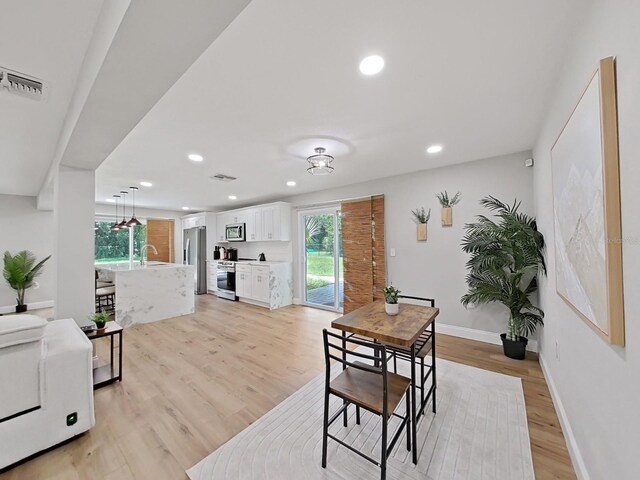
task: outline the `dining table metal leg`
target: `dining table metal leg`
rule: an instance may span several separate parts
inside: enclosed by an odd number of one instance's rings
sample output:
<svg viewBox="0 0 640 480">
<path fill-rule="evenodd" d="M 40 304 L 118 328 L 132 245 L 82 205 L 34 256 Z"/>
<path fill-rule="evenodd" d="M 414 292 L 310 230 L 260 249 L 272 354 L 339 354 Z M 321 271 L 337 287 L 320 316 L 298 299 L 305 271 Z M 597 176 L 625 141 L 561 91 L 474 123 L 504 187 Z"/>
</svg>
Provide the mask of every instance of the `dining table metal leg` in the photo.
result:
<svg viewBox="0 0 640 480">
<path fill-rule="evenodd" d="M 416 358 L 415 343 L 411 347 L 411 359 L 410 363 L 411 367 L 411 428 L 413 449 L 412 451 L 413 463 L 417 464 L 418 460 L 417 435 L 417 419 L 416 412 L 417 408 L 416 399 L 416 381 L 415 362 Z"/>
</svg>

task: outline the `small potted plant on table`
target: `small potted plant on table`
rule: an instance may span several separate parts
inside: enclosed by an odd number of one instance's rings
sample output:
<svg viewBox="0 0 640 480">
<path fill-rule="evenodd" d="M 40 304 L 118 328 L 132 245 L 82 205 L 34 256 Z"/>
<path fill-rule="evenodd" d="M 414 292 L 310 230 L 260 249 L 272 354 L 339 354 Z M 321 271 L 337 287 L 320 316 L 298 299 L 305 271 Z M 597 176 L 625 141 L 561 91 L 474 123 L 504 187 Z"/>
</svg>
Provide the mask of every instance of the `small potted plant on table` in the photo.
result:
<svg viewBox="0 0 640 480">
<path fill-rule="evenodd" d="M 26 250 L 20 252 L 14 256 L 8 250 L 4 254 L 4 267 L 3 274 L 5 279 L 11 288 L 16 291 L 17 297 L 16 313 L 21 313 L 27 311 L 27 306 L 25 302 L 25 296 L 26 290 L 34 285 L 34 279 L 42 273 L 42 269 L 45 263 L 52 256 L 48 256 L 36 264 L 36 256 L 31 252 Z"/>
<path fill-rule="evenodd" d="M 385 310 L 388 315 L 398 315 L 399 311 L 398 297 L 400 292 L 397 288 L 392 285 L 383 288 L 383 292 L 385 297 Z"/>
<path fill-rule="evenodd" d="M 481 200 L 480 204 L 492 211 L 496 212 L 497 220 L 492 220 L 483 215 L 477 216 L 477 222 L 465 225 L 466 232 L 462 242 L 462 249 L 471 255 L 466 267 L 469 272 L 466 279 L 470 291 L 461 298 L 463 305 L 497 302 L 501 303 L 509 309 L 508 332 L 501 334 L 504 354 L 512 359 L 524 359 L 528 340 L 525 336 L 533 334 L 538 326 L 543 324 L 544 312 L 532 303 L 530 296 L 536 292 L 538 287 L 537 279 L 538 273 L 546 275 L 546 267 L 543 254 L 544 244 L 543 235 L 538 231 L 535 218 L 519 212 L 520 203 L 515 202 L 510 206 L 490 196 Z"/>
<path fill-rule="evenodd" d="M 106 312 L 101 311 L 93 314 L 89 316 L 89 319 L 95 323 L 98 332 L 100 333 L 104 331 L 106 327 L 106 324 L 108 320 L 109 316 Z"/>
</svg>

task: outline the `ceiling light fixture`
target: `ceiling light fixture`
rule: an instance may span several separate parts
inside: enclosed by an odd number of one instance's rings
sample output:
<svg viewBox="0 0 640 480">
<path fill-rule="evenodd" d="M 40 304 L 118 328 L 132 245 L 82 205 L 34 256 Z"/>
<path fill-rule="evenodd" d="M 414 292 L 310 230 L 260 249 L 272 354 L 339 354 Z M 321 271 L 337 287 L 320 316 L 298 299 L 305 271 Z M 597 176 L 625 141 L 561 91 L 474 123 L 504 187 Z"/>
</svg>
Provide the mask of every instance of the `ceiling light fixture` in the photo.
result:
<svg viewBox="0 0 640 480">
<path fill-rule="evenodd" d="M 115 214 L 115 219 L 114 223 L 111 227 L 111 231 L 119 231 L 120 229 L 118 222 L 118 205 L 117 201 L 120 197 L 120 195 L 113 195 L 114 199 L 108 199 L 112 202 L 115 202 L 116 209 Z"/>
<path fill-rule="evenodd" d="M 127 222 L 127 227 L 129 227 L 133 228 L 133 227 L 142 225 L 142 223 L 136 218 L 135 211 L 135 193 L 138 189 L 138 187 L 133 186 L 129 188 L 132 192 L 132 215 L 131 219 Z"/>
<path fill-rule="evenodd" d="M 204 158 L 202 155 L 198 154 L 189 154 L 188 156 L 189 160 L 196 162 L 202 162 Z"/>
<path fill-rule="evenodd" d="M 235 195 L 230 195 L 227 197 L 231 200 L 236 200 L 237 198 L 237 196 Z"/>
<path fill-rule="evenodd" d="M 147 181 L 143 181 L 139 182 L 141 186 L 147 187 L 151 187 L 154 185 L 151 182 Z"/>
<path fill-rule="evenodd" d="M 327 175 L 333 172 L 335 170 L 331 165 L 334 159 L 334 157 L 325 153 L 326 149 L 322 147 L 317 147 L 313 150 L 317 153 L 307 158 L 310 165 L 307 169 L 308 172 L 313 175 Z"/>
<path fill-rule="evenodd" d="M 191 208 L 184 206 L 183 205 L 182 210 L 188 210 Z"/>
<path fill-rule="evenodd" d="M 372 55 L 363 59 L 360 63 L 359 68 L 361 73 L 368 76 L 374 75 L 378 73 L 383 70 L 385 64 L 384 60 L 381 56 L 377 55 Z"/>
<path fill-rule="evenodd" d="M 128 228 L 127 221 L 125 217 L 126 213 L 126 195 L 129 193 L 126 191 L 120 191 L 121 196 L 123 203 L 123 214 L 122 221 L 117 225 L 119 229 L 124 229 Z"/>
<path fill-rule="evenodd" d="M 433 145 L 431 146 L 430 146 L 426 149 L 427 153 L 433 154 L 441 152 L 443 149 L 444 148 L 440 145 Z"/>
<path fill-rule="evenodd" d="M 294 181 L 287 181 L 286 184 L 287 186 L 292 187 L 296 186 L 296 182 Z"/>
</svg>

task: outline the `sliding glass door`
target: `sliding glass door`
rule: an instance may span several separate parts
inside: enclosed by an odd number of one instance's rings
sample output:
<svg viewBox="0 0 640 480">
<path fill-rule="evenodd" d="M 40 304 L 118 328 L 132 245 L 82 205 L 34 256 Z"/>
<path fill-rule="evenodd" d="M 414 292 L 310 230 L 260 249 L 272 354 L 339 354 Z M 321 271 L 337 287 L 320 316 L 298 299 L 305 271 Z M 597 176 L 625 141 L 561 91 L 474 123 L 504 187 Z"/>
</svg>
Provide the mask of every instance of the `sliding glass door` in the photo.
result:
<svg viewBox="0 0 640 480">
<path fill-rule="evenodd" d="M 328 209 L 304 211 L 300 212 L 300 221 L 304 228 L 299 229 L 303 234 L 301 241 L 303 252 L 304 304 L 337 311 L 342 311 L 344 292 L 342 244 L 341 229 L 341 217 L 340 206 Z"/>
</svg>

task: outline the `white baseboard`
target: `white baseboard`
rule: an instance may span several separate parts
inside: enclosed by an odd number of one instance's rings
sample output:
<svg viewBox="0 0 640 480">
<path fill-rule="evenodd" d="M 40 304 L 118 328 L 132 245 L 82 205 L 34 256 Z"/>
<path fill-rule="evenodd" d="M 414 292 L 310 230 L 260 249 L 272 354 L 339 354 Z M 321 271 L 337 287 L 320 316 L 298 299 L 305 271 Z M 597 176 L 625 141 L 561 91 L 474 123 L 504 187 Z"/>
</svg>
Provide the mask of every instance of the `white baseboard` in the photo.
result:
<svg viewBox="0 0 640 480">
<path fill-rule="evenodd" d="M 499 333 L 488 332 L 481 330 L 472 329 L 465 327 L 444 324 L 436 322 L 436 332 L 449 335 L 474 340 L 497 345 L 501 345 L 502 344 Z M 527 347 L 527 351 L 537 352 L 538 350 L 537 340 L 529 340 Z"/>
<path fill-rule="evenodd" d="M 302 300 L 299 298 L 294 297 L 293 300 L 293 304 L 296 305 L 300 305 L 302 304 Z"/>
<path fill-rule="evenodd" d="M 54 306 L 53 300 L 44 301 L 29 303 L 27 305 L 28 310 L 24 313 L 28 313 L 29 310 L 33 310 L 45 308 L 49 308 Z M 10 306 L 0 306 L 0 314 L 15 313 L 15 304 Z"/>
<path fill-rule="evenodd" d="M 539 360 L 545 379 L 550 391 L 553 403 L 563 430 L 568 449 L 576 475 L 579 480 L 591 480 L 583 458 L 574 435 L 565 410 L 555 385 L 554 380 L 550 373 L 542 354 L 539 354 Z"/>
</svg>

